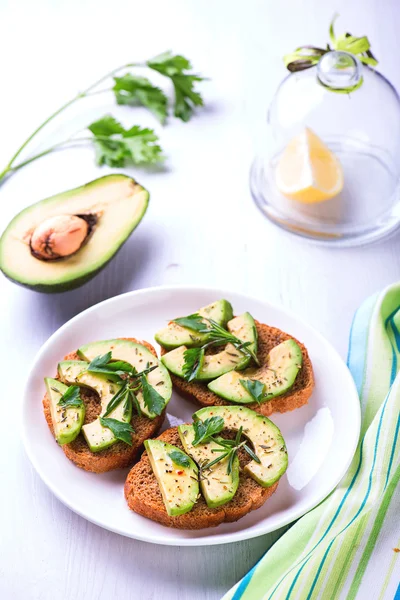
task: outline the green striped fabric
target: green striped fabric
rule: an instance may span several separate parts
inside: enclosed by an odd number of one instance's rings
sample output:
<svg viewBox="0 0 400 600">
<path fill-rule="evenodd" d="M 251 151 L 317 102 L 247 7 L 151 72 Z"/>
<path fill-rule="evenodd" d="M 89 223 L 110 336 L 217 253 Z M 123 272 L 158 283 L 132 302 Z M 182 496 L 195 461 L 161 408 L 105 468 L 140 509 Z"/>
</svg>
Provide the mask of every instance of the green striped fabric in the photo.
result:
<svg viewBox="0 0 400 600">
<path fill-rule="evenodd" d="M 400 599 L 400 485 L 400 438 L 399 434 L 400 416 L 400 358 L 400 284 L 396 284 L 366 302 L 356 313 L 350 337 L 348 364 L 359 391 L 362 413 L 362 428 L 360 442 L 350 468 L 338 486 L 322 503 L 300 519 L 271 547 L 255 567 L 231 590 L 224 596 L 224 600 L 375 600 Z"/>
</svg>

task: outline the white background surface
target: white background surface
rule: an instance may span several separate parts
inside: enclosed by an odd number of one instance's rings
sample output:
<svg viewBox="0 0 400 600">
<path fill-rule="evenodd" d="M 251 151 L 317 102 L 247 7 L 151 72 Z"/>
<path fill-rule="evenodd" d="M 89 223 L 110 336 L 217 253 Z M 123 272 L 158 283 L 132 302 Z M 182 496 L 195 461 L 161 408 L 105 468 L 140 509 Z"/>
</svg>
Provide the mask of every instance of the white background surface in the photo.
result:
<svg viewBox="0 0 400 600">
<path fill-rule="evenodd" d="M 217 599 L 254 564 L 266 549 L 267 538 L 210 548 L 163 548 L 119 537 L 84 521 L 61 505 L 45 488 L 27 461 L 19 439 L 17 414 L 22 384 L 29 364 L 46 338 L 73 315 L 102 299 L 140 287 L 172 283 L 216 285 L 252 294 L 289 308 L 316 327 L 345 355 L 350 324 L 355 309 L 364 298 L 400 277 L 400 236 L 373 246 L 339 251 L 317 247 L 274 230 L 254 207 L 248 192 L 248 173 L 254 139 L 276 86 L 285 74 L 280 57 L 300 43 L 325 43 L 328 23 L 335 9 L 342 15 L 337 28 L 369 36 L 383 72 L 400 89 L 398 30 L 400 9 L 395 0 L 334 1 L 205 1 L 187 0 L 107 1 L 0 0 L 0 55 L 2 59 L 0 164 L 5 163 L 31 130 L 74 93 L 120 63 L 147 58 L 169 48 L 189 56 L 197 70 L 212 80 L 202 86 L 207 108 L 188 125 L 172 121 L 163 131 L 145 111 L 114 108 L 106 96 L 84 102 L 52 128 L 55 136 L 68 133 L 110 110 L 127 124 L 141 123 L 156 126 L 169 159 L 166 172 L 131 171 L 151 192 L 151 204 L 145 220 L 114 261 L 94 280 L 78 290 L 54 296 L 39 295 L 0 279 L 2 403 L 9 417 L 2 429 L 0 516 L 1 520 L 0 597 L 38 600 L 69 599 L 102 600 L 107 598 L 184 600 Z M 107 173 L 94 167 L 91 149 L 52 155 L 27 168 L 0 189 L 2 229 L 18 210 L 37 200 Z"/>
</svg>

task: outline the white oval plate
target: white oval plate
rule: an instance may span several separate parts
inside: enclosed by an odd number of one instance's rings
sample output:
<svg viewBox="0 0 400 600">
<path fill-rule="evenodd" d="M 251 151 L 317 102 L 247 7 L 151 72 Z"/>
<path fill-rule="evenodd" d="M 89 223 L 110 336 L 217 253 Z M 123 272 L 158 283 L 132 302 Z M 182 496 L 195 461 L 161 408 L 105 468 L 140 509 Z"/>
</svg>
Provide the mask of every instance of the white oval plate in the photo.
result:
<svg viewBox="0 0 400 600">
<path fill-rule="evenodd" d="M 97 525 L 126 536 L 153 543 L 182 546 L 219 544 L 252 538 L 277 529 L 297 519 L 321 502 L 334 488 L 347 470 L 356 448 L 360 427 L 360 409 L 356 388 L 349 371 L 336 351 L 320 334 L 288 312 L 265 302 L 224 290 L 179 286 L 146 289 L 121 295 L 93 306 L 70 320 L 49 338 L 40 351 L 32 367 L 26 384 L 23 412 L 23 440 L 30 460 L 44 482 L 57 497 L 72 510 Z M 281 430 L 288 448 L 289 468 L 281 480 L 276 493 L 262 507 L 236 522 L 198 531 L 184 531 L 165 527 L 142 517 L 129 510 L 124 498 L 123 487 L 128 470 L 120 470 L 103 474 L 94 474 L 83 471 L 68 460 L 53 439 L 43 415 L 42 398 L 45 392 L 43 377 L 54 375 L 57 363 L 65 354 L 91 341 L 126 336 L 153 341 L 155 332 L 173 317 L 192 313 L 219 298 L 227 298 L 233 304 L 235 315 L 248 310 L 260 321 L 277 327 L 296 337 L 306 345 L 314 367 L 316 386 L 308 405 L 289 413 L 272 415 L 272 419 Z M 198 407 L 175 393 L 168 407 L 168 417 L 163 428 L 191 419 L 191 415 Z"/>
</svg>

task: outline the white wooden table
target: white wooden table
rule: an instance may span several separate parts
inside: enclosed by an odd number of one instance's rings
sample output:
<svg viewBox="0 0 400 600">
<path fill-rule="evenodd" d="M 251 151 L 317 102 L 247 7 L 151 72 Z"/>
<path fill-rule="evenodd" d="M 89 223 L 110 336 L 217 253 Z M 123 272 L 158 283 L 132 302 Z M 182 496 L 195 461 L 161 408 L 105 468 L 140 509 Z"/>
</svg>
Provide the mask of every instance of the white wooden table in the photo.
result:
<svg viewBox="0 0 400 600">
<path fill-rule="evenodd" d="M 109 533 L 73 514 L 51 495 L 29 464 L 19 438 L 19 408 L 23 381 L 29 365 L 41 344 L 65 321 L 95 303 L 128 290 L 170 283 L 214 284 L 268 299 L 291 309 L 320 330 L 345 356 L 350 323 L 355 309 L 365 297 L 400 277 L 400 237 L 373 246 L 339 251 L 314 246 L 273 229 L 255 208 L 248 191 L 248 173 L 254 137 L 276 86 L 285 73 L 280 57 L 300 43 L 325 43 L 329 20 L 336 9 L 342 15 L 337 27 L 369 36 L 383 72 L 400 88 L 398 28 L 400 9 L 395 0 L 285 1 L 182 0 L 156 1 L 22 0 L 13 3 L 3 0 L 0 4 L 2 74 L 0 164 L 5 163 L 31 130 L 61 103 L 118 64 L 147 58 L 170 48 L 191 58 L 196 70 L 212 79 L 202 86 L 207 108 L 188 125 L 173 120 L 164 130 L 145 111 L 114 108 L 111 97 L 88 100 L 51 128 L 55 136 L 68 133 L 110 110 L 128 124 L 140 123 L 156 126 L 169 159 L 166 172 L 131 171 L 152 193 L 147 217 L 114 261 L 96 278 L 79 290 L 47 297 L 18 287 L 1 277 L 1 300 L 2 446 L 0 462 L 1 489 L 0 596 L 3 600 L 130 599 L 196 600 L 217 599 L 261 557 L 266 546 L 265 538 L 211 548 L 170 548 L 138 542 Z M 2 229 L 15 213 L 32 202 L 107 173 L 94 167 L 91 149 L 55 154 L 28 167 L 0 189 Z"/>
</svg>

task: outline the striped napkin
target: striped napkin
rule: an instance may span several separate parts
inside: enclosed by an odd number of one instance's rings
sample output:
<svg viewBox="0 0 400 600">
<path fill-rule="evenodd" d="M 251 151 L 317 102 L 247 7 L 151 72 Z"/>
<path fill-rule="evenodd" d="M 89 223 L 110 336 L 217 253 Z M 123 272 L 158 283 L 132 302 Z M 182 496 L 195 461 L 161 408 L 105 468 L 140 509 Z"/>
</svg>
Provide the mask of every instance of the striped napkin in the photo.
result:
<svg viewBox="0 0 400 600">
<path fill-rule="evenodd" d="M 348 364 L 357 385 L 361 403 L 362 423 L 360 442 L 350 468 L 338 486 L 322 503 L 300 519 L 271 547 L 255 567 L 231 590 L 224 596 L 224 600 L 377 600 L 400 599 L 400 464 L 400 372 L 397 376 L 400 365 L 400 284 L 396 284 L 365 302 L 355 315 L 350 337 Z"/>
</svg>

